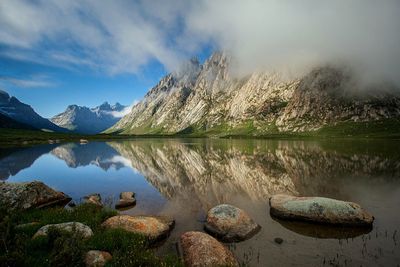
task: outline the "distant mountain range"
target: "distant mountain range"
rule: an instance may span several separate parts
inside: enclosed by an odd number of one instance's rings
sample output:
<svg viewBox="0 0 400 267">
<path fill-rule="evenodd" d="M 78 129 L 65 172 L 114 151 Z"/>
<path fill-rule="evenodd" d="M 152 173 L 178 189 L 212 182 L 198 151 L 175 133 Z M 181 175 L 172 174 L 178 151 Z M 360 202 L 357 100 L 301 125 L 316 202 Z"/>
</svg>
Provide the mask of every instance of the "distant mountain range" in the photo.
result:
<svg viewBox="0 0 400 267">
<path fill-rule="evenodd" d="M 100 133 L 114 125 L 121 117 L 120 113 L 124 111 L 127 107 L 117 103 L 114 105 L 110 105 L 107 101 L 102 104 L 94 108 L 89 108 L 84 106 L 72 105 L 68 106 L 64 112 L 57 115 L 50 119 L 55 124 L 59 126 L 70 130 L 77 133 L 92 134 Z"/>
<path fill-rule="evenodd" d="M 394 118 L 399 128 L 400 108 L 400 90 L 393 85 L 383 83 L 368 87 L 356 81 L 354 75 L 345 68 L 333 66 L 322 66 L 296 78 L 288 79 L 282 73 L 258 71 L 241 78 L 231 74 L 231 58 L 224 53 L 216 52 L 202 65 L 194 58 L 178 71 L 167 75 L 145 95 L 144 99 L 134 106 L 129 114 L 125 116 L 107 132 L 134 134 L 188 134 L 225 135 L 233 134 L 250 135 L 259 135 L 273 133 L 314 132 L 326 129 L 328 127 L 346 124 L 351 131 L 349 124 L 386 121 Z M 372 130 L 364 125 L 365 131 Z"/>
<path fill-rule="evenodd" d="M 56 125 L 47 119 L 42 117 L 34 111 L 32 107 L 19 101 L 16 97 L 10 97 L 9 94 L 4 91 L 0 90 L 0 128 L 9 128 L 32 129 L 36 129 L 48 131 L 59 132 L 69 132 L 65 129 Z"/>
</svg>

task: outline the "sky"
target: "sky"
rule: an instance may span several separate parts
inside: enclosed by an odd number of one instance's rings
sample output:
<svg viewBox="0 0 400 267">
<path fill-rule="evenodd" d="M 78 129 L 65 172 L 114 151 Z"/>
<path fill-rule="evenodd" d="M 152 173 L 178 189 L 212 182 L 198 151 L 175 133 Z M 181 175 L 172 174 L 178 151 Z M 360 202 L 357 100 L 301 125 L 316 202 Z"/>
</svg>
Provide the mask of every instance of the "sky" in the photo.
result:
<svg viewBox="0 0 400 267">
<path fill-rule="evenodd" d="M 214 50 L 226 50 L 233 58 L 235 72 L 242 75 L 258 70 L 283 71 L 299 75 L 321 64 L 346 64 L 357 70 L 360 76 L 367 81 L 380 79 L 400 84 L 400 0 L 337 0 L 333 1 L 315 0 L 199 0 L 195 1 L 177 0 L 122 0 L 108 1 L 86 0 L 75 1 L 65 0 L 0 0 L 0 88 L 30 105 L 42 116 L 51 117 L 63 111 L 70 103 L 92 107 L 99 105 L 105 101 L 130 105 L 143 98 L 146 92 L 159 81 L 161 77 L 179 67 L 182 62 L 196 55 L 202 63 Z"/>
</svg>

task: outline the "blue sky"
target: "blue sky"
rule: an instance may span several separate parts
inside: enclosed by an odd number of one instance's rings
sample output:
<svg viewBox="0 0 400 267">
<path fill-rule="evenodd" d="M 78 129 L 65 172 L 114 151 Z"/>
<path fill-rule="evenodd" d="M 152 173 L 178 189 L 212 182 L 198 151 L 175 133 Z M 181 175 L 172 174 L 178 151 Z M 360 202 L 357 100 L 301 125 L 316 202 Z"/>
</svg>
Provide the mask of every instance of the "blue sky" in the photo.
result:
<svg viewBox="0 0 400 267">
<path fill-rule="evenodd" d="M 0 88 L 30 105 L 43 117 L 50 117 L 62 112 L 70 103 L 92 107 L 105 101 L 127 105 L 139 100 L 163 76 L 179 67 L 182 62 L 196 55 L 202 63 L 214 50 L 225 50 L 234 60 L 234 74 L 248 74 L 254 71 L 282 71 L 298 76 L 319 65 L 333 63 L 345 64 L 357 71 L 359 77 L 368 81 L 380 79 L 400 84 L 400 35 L 397 30 L 400 23 L 400 0 L 340 0 L 330 1 L 308 0 L 301 1 L 281 0 L 198 0 L 194 1 L 180 0 L 118 0 L 110 1 L 88 0 L 73 1 L 69 0 L 0 0 Z"/>
<path fill-rule="evenodd" d="M 41 116 L 50 117 L 62 112 L 68 105 L 75 104 L 93 107 L 107 101 L 111 103 L 118 102 L 125 105 L 130 105 L 139 99 L 165 75 L 175 69 L 184 60 L 197 56 L 202 60 L 211 54 L 210 42 L 204 42 L 200 45 L 187 49 L 182 38 L 185 30 L 180 13 L 188 6 L 181 1 L 178 11 L 174 5 L 157 12 L 163 1 L 121 1 L 101 3 L 89 0 L 79 1 L 6 0 L 0 2 L 0 88 L 24 102 L 31 105 Z"/>
</svg>

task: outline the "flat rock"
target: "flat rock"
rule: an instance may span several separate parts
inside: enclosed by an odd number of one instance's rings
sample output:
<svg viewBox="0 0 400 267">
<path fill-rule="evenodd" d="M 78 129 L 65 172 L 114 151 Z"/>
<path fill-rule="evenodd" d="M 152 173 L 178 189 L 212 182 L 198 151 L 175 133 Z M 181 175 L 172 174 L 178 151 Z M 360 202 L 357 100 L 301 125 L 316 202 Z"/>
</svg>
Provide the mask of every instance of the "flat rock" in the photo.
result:
<svg viewBox="0 0 400 267">
<path fill-rule="evenodd" d="M 136 233 L 141 234 L 147 237 L 151 241 L 158 241 L 167 237 L 174 226 L 174 221 L 172 218 L 163 216 L 136 216 L 122 215 L 119 215 L 108 218 L 102 225 L 107 228 L 121 228 L 127 231 Z"/>
<path fill-rule="evenodd" d="M 91 250 L 87 252 L 85 256 L 85 265 L 88 267 L 101 267 L 105 266 L 107 262 L 112 260 L 112 257 L 110 253 L 103 251 L 95 250 Z"/>
<path fill-rule="evenodd" d="M 297 197 L 285 195 L 276 195 L 270 198 L 270 211 L 271 215 L 284 220 L 295 220 L 312 222 L 326 224 L 332 224 L 352 226 L 371 226 L 373 222 L 374 217 L 362 208 L 359 204 L 327 198 L 319 197 Z"/>
<path fill-rule="evenodd" d="M 67 223 L 53 224 L 49 224 L 42 227 L 34 234 L 33 238 L 35 238 L 41 236 L 47 236 L 48 233 L 50 228 L 53 227 L 57 229 L 69 232 L 71 232 L 74 230 L 81 233 L 83 237 L 88 238 L 92 236 L 93 232 L 90 227 L 86 225 L 79 222 L 65 222 Z"/>
<path fill-rule="evenodd" d="M 120 195 L 120 199 L 129 200 L 134 199 L 135 196 L 134 192 L 121 192 Z"/>
<path fill-rule="evenodd" d="M 184 233 L 180 238 L 180 241 L 182 249 L 183 258 L 185 265 L 189 267 L 200 266 L 240 266 L 231 251 L 229 250 L 222 244 L 214 238 L 206 233 L 192 231 Z"/>
<path fill-rule="evenodd" d="M 120 199 L 115 206 L 116 209 L 122 209 L 131 207 L 135 205 L 136 205 L 136 203 L 135 194 L 132 192 L 122 192 L 120 195 Z"/>
<path fill-rule="evenodd" d="M 101 201 L 101 195 L 97 193 L 92 194 L 88 195 L 83 198 L 84 202 L 84 203 L 98 205 L 96 206 L 102 207 L 103 205 Z"/>
<path fill-rule="evenodd" d="M 250 238 L 256 234 L 261 228 L 258 224 L 254 222 L 246 212 L 239 208 L 226 204 L 222 204 L 212 208 L 208 211 L 205 226 L 204 226 L 206 231 L 217 238 L 223 241 L 230 242 L 242 241 Z"/>
<path fill-rule="evenodd" d="M 25 210 L 33 208 L 41 208 L 55 206 L 64 206 L 71 201 L 70 197 L 62 192 L 58 192 L 41 182 L 37 181 L 31 182 L 16 183 L 0 182 L 0 204 L 10 211 L 17 210 Z"/>
</svg>

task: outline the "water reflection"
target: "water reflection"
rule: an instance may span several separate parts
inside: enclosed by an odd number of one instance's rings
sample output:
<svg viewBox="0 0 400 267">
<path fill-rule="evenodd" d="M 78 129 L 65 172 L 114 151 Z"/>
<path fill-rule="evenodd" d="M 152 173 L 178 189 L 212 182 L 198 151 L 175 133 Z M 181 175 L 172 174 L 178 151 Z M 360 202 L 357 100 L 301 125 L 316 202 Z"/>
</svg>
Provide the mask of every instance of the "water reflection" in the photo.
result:
<svg viewBox="0 0 400 267">
<path fill-rule="evenodd" d="M 22 181 L 38 179 L 78 199 L 89 193 L 99 193 L 104 197 L 111 195 L 117 199 L 120 191 L 135 191 L 137 198 L 137 206 L 125 212 L 131 214 L 148 214 L 161 213 L 173 216 L 177 221 L 176 228 L 161 251 L 175 248 L 174 244 L 184 230 L 202 230 L 205 214 L 209 208 L 222 203 L 230 203 L 246 210 L 263 229 L 254 237 L 237 245 L 233 248 L 240 259 L 248 261 L 250 266 L 265 265 L 322 265 L 329 257 L 342 264 L 364 266 L 389 265 L 400 260 L 396 234 L 399 230 L 400 216 L 395 212 L 400 204 L 400 160 L 399 143 L 394 141 L 329 141 L 323 142 L 299 141 L 169 139 L 141 139 L 143 140 L 108 142 L 90 142 L 85 145 L 71 143 L 38 146 L 24 149 L 0 150 L 0 178 L 9 181 Z M 327 227 L 316 227 L 303 224 L 275 221 L 269 216 L 268 197 L 276 192 L 298 195 L 331 197 L 360 203 L 376 217 L 373 230 L 364 228 L 359 230 Z M 279 248 L 272 240 L 278 236 L 286 241 Z M 332 238 L 351 239 L 345 243 L 334 242 Z M 335 258 L 337 250 L 341 251 L 341 259 Z"/>
</svg>

